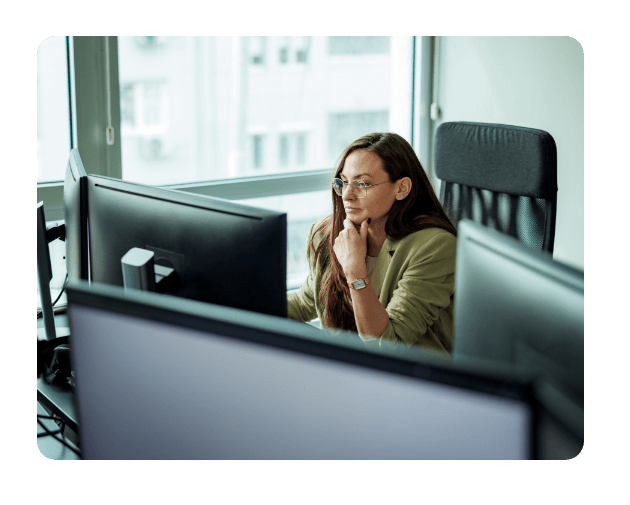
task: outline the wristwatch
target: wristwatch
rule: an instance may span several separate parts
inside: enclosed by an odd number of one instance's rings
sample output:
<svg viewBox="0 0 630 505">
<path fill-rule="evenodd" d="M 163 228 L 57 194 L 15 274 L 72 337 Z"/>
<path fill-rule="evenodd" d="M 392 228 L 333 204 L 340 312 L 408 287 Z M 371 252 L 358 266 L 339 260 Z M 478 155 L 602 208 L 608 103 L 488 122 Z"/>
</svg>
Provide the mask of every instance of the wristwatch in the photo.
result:
<svg viewBox="0 0 630 505">
<path fill-rule="evenodd" d="M 369 285 L 370 280 L 369 277 L 365 277 L 367 278 L 357 280 L 352 282 L 348 281 L 349 286 L 355 290 L 359 290 L 364 288 Z"/>
</svg>

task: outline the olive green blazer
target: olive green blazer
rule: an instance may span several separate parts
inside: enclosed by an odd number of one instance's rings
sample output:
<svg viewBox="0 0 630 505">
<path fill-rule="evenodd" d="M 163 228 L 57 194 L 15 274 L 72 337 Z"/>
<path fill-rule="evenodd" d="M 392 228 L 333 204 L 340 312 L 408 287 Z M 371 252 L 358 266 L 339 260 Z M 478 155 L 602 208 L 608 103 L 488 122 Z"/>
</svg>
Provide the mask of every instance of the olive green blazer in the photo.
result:
<svg viewBox="0 0 630 505">
<path fill-rule="evenodd" d="M 383 244 L 371 278 L 371 282 L 380 301 L 389 314 L 390 322 L 378 341 L 386 340 L 409 346 L 416 345 L 439 351 L 451 352 L 453 345 L 453 305 L 456 237 L 442 228 L 427 228 L 413 233 L 402 239 L 394 241 L 387 238 Z M 308 277 L 299 290 L 287 294 L 288 318 L 308 322 L 318 317 L 322 321 L 323 307 L 319 302 L 322 273 L 314 261 L 314 252 L 308 247 L 307 252 L 310 269 Z M 319 233 L 313 238 L 314 223 L 309 232 L 308 244 L 312 241 L 316 249 L 323 235 Z"/>
</svg>

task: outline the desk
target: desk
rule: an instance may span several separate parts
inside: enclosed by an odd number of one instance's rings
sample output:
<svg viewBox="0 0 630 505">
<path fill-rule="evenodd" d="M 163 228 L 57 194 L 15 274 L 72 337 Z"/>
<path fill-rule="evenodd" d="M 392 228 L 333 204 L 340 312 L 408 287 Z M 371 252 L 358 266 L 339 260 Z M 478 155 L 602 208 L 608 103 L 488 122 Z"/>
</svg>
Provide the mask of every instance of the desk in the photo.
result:
<svg viewBox="0 0 630 505">
<path fill-rule="evenodd" d="M 66 426 L 76 433 L 78 433 L 78 418 L 76 414 L 74 392 L 63 388 L 45 383 L 40 377 L 37 381 L 37 401 L 42 405 L 52 412 L 65 422 Z"/>
<path fill-rule="evenodd" d="M 37 423 L 37 434 L 38 432 L 37 444 L 40 451 L 46 458 L 57 460 L 77 460 L 82 459 L 74 452 L 66 447 L 52 436 L 38 436 L 44 434 L 45 430 Z M 39 419 L 49 431 L 56 432 L 59 428 L 53 420 L 47 419 Z M 37 414 L 47 416 L 47 412 L 38 402 L 37 409 Z M 70 446 L 78 450 L 75 444 L 66 437 L 65 440 Z M 57 436 L 60 437 L 59 433 Z"/>
<path fill-rule="evenodd" d="M 66 429 L 70 429 L 73 433 L 67 433 L 66 440 L 74 438 L 73 434 L 78 434 L 78 418 L 76 410 L 74 392 L 68 389 L 46 383 L 43 378 L 37 378 L 37 392 L 38 414 L 44 415 L 48 415 L 48 412 L 52 412 L 65 423 Z M 64 459 L 79 459 L 71 450 L 67 449 L 63 450 L 62 444 L 50 437 L 42 437 L 38 439 L 38 445 L 41 451 L 45 456 L 56 460 L 55 454 Z M 55 325 L 58 327 L 68 327 L 68 319 L 66 314 L 57 314 L 55 317 Z M 54 422 L 50 420 L 43 420 L 48 428 L 56 430 L 58 428 Z M 43 327 L 43 320 L 38 318 L 38 328 Z M 38 425 L 38 434 L 44 430 Z"/>
</svg>

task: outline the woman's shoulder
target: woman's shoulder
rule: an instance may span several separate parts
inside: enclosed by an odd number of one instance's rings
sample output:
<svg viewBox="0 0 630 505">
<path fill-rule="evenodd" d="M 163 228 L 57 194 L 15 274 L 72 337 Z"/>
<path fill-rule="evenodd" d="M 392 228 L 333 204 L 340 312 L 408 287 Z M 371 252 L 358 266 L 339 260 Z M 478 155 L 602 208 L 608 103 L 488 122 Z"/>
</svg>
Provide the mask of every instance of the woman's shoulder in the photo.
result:
<svg viewBox="0 0 630 505">
<path fill-rule="evenodd" d="M 429 227 L 421 229 L 410 234 L 404 238 L 409 238 L 412 240 L 421 240 L 426 241 L 438 237 L 442 239 L 451 239 L 456 242 L 456 236 L 449 231 L 445 229 L 438 226 L 429 226 Z"/>
<path fill-rule="evenodd" d="M 328 224 L 330 216 L 326 216 L 315 221 L 311 226 L 309 233 L 308 242 L 312 244 L 316 248 L 325 236 L 328 230 Z"/>
<path fill-rule="evenodd" d="M 457 237 L 450 232 L 442 228 L 435 226 L 424 228 L 411 233 L 405 237 L 397 241 L 396 248 L 411 251 L 421 249 L 436 249 L 455 252 L 457 245 Z"/>
</svg>

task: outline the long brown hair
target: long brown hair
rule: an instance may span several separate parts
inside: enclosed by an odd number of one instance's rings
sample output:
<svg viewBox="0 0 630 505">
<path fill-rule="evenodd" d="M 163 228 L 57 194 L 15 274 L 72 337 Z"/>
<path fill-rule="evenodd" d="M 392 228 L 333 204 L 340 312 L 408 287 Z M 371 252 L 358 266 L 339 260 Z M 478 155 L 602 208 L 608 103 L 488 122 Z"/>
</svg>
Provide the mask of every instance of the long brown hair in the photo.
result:
<svg viewBox="0 0 630 505">
<path fill-rule="evenodd" d="M 385 227 L 386 234 L 392 240 L 399 240 L 416 231 L 427 228 L 436 227 L 443 228 L 456 236 L 456 229 L 448 217 L 438 199 L 418 158 L 409 143 L 402 137 L 394 133 L 373 133 L 364 136 L 351 143 L 340 156 L 333 178 L 339 177 L 349 154 L 358 149 L 363 149 L 376 153 L 382 161 L 383 168 L 388 175 L 390 182 L 395 182 L 404 177 L 408 177 L 412 180 L 411 190 L 405 199 L 395 201 L 389 213 Z M 322 273 L 322 283 L 319 300 L 324 307 L 322 323 L 326 326 L 346 330 L 357 331 L 349 288 L 342 268 L 334 253 L 331 254 L 331 245 L 344 227 L 343 225 L 346 215 L 341 196 L 337 195 L 331 188 L 333 203 L 333 212 L 323 220 L 314 232 L 324 231 L 323 237 L 316 251 L 311 240 L 310 246 L 314 252 L 314 263 L 319 262 Z"/>
</svg>

